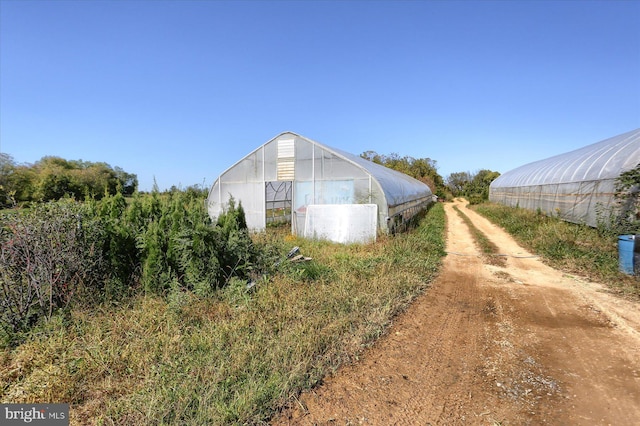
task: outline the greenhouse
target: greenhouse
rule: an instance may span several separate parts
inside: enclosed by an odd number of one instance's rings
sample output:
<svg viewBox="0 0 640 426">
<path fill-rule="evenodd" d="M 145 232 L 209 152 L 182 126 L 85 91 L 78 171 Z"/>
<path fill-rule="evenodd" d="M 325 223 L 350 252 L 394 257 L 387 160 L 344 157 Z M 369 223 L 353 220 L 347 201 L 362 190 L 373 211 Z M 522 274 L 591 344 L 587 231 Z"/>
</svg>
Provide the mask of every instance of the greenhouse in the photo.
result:
<svg viewBox="0 0 640 426">
<path fill-rule="evenodd" d="M 640 128 L 596 143 L 573 151 L 524 165 L 503 174 L 491 183 L 489 200 L 509 206 L 517 206 L 533 210 L 540 210 L 550 215 L 556 215 L 570 222 L 581 223 L 594 227 L 618 208 L 615 195 L 616 180 L 623 173 L 635 168 L 640 162 Z"/>
<path fill-rule="evenodd" d="M 221 174 L 211 187 L 207 200 L 209 215 L 215 220 L 228 206 L 231 197 L 244 208 L 248 228 L 255 231 L 264 230 L 268 224 L 283 222 L 290 223 L 293 234 L 309 238 L 324 239 L 344 243 L 374 241 L 378 232 L 391 233 L 404 229 L 411 218 L 431 203 L 434 198 L 429 186 L 411 177 L 360 157 L 322 144 L 292 132 L 284 132 L 257 148 Z"/>
</svg>

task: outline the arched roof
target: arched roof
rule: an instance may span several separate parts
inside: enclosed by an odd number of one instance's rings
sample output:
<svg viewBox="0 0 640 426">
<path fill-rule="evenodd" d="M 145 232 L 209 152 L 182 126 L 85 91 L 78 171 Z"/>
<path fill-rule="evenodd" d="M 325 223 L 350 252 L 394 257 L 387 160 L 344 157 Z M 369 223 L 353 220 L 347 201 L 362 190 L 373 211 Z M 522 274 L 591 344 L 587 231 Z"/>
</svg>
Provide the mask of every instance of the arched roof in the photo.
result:
<svg viewBox="0 0 640 426">
<path fill-rule="evenodd" d="M 573 151 L 527 164 L 505 173 L 492 182 L 491 188 L 531 186 L 587 181 L 614 179 L 624 172 L 635 168 L 640 162 L 640 128 L 599 142 L 598 142 Z"/>
<path fill-rule="evenodd" d="M 359 156 L 326 145 L 292 132 L 285 132 L 273 138 L 275 139 L 286 134 L 290 134 L 303 139 L 318 146 L 351 163 L 365 171 L 377 181 L 382 189 L 387 199 L 387 204 L 391 206 L 399 205 L 414 200 L 432 196 L 432 191 L 430 187 L 424 183 L 412 177 L 405 174 L 373 162 Z"/>
</svg>

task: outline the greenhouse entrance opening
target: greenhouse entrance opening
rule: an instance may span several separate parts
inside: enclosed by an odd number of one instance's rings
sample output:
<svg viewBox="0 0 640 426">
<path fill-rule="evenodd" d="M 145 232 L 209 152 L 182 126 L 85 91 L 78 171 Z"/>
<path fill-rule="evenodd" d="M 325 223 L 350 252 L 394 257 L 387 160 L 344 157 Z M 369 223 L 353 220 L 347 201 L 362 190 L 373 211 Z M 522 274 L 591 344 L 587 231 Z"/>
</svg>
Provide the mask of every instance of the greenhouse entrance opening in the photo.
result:
<svg viewBox="0 0 640 426">
<path fill-rule="evenodd" d="M 275 225 L 285 223 L 291 223 L 292 208 L 292 181 L 270 181 L 265 183 L 265 200 L 266 222 L 267 225 Z"/>
</svg>

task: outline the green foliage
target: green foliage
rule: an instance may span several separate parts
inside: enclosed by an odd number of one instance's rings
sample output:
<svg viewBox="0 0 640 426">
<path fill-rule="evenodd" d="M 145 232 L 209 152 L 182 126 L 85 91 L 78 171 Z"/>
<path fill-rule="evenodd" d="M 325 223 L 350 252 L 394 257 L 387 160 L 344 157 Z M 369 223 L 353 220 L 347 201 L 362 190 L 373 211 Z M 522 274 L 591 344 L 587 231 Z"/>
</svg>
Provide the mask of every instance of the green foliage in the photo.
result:
<svg viewBox="0 0 640 426">
<path fill-rule="evenodd" d="M 0 153 L 0 208 L 8 207 L 12 205 L 12 199 L 9 179 L 15 168 L 15 163 L 12 157 L 4 153 Z"/>
<path fill-rule="evenodd" d="M 451 174 L 446 178 L 447 185 L 450 190 L 454 196 L 459 196 L 463 195 L 466 185 L 472 180 L 472 176 L 470 172 L 456 172 Z"/>
<path fill-rule="evenodd" d="M 234 276 L 248 278 L 253 271 L 255 262 L 258 255 L 249 235 L 244 210 L 240 202 L 236 208 L 234 199 L 230 198 L 227 209 L 224 214 L 218 217 L 216 227 L 219 233 L 218 240 L 220 244 L 218 260 L 225 278 L 227 280 Z"/>
<path fill-rule="evenodd" d="M 395 316 L 428 287 L 436 273 L 444 248 L 445 217 L 442 204 L 436 204 L 415 230 L 366 245 L 342 245 L 296 239 L 285 233 L 266 233 L 253 236 L 257 243 L 275 247 L 281 260 L 294 244 L 317 265 L 328 269 L 313 280 L 299 279 L 287 270 L 276 271 L 268 280 L 258 279 L 255 287 L 248 293 L 245 280 L 232 277 L 226 287 L 216 291 L 213 297 L 202 298 L 173 285 L 167 297 L 151 295 L 135 296 L 120 303 L 76 308 L 64 319 L 57 317 L 19 347 L 6 351 L 0 369 L 0 399 L 38 401 L 62 400 L 71 402 L 71 418 L 74 423 L 157 425 L 166 424 L 195 425 L 264 424 L 289 399 L 312 387 L 341 364 L 356 359 L 373 340 L 382 334 Z M 141 198 L 140 207 L 149 200 Z"/>
<path fill-rule="evenodd" d="M 496 178 L 500 176 L 500 173 L 484 169 L 473 174 L 466 172 L 459 172 L 450 174 L 447 178 L 447 185 L 454 197 L 462 196 L 467 198 L 470 204 L 479 204 L 489 199 L 489 191 L 490 185 Z"/>
<path fill-rule="evenodd" d="M 204 201 L 199 194 L 187 192 L 173 192 L 163 195 L 155 192 L 136 205 L 137 212 L 132 212 L 127 216 L 139 223 L 142 219 L 144 226 L 137 231 L 137 246 L 140 251 L 141 272 L 141 283 L 146 292 L 163 294 L 176 284 L 181 288 L 194 291 L 199 294 L 204 295 L 215 289 L 223 286 L 233 277 L 247 279 L 256 268 L 258 254 L 247 229 L 245 215 L 241 205 L 236 207 L 234 201 L 230 200 L 227 212 L 219 217 L 215 226 L 211 222 L 204 206 Z"/>
<path fill-rule="evenodd" d="M 443 178 L 437 173 L 437 162 L 429 158 L 422 158 L 418 159 L 408 156 L 401 157 L 395 153 L 388 155 L 383 155 L 379 154 L 374 151 L 365 151 L 359 156 L 373 162 L 406 174 L 428 185 L 437 196 L 442 199 L 446 199 L 449 192 L 444 183 Z"/>
<path fill-rule="evenodd" d="M 0 321 L 11 334 L 25 329 L 42 317 L 50 318 L 54 311 L 71 303 L 89 303 L 120 300 L 140 291 L 150 294 L 166 295 L 171 291 L 190 291 L 205 297 L 235 278 L 246 281 L 252 276 L 261 273 L 263 256 L 249 235 L 243 208 L 231 199 L 227 212 L 218 218 L 217 224 L 212 224 L 206 210 L 202 191 L 155 193 L 144 196 L 137 194 L 128 202 L 122 194 L 108 195 L 101 199 L 79 203 L 69 199 L 45 204 L 36 204 L 30 210 L 4 213 L 1 217 L 0 239 L 2 250 L 0 254 L 0 305 L 4 309 Z"/>
<path fill-rule="evenodd" d="M 9 188 L 12 195 L 12 206 L 17 204 L 25 206 L 31 202 L 36 200 L 36 189 L 35 184 L 37 180 L 37 172 L 32 167 L 22 166 L 17 166 L 11 175 Z"/>
<path fill-rule="evenodd" d="M 640 164 L 634 168 L 623 173 L 616 179 L 615 185 L 617 205 L 615 209 L 607 211 L 598 211 L 600 229 L 607 231 L 614 235 L 640 233 Z"/>
<path fill-rule="evenodd" d="M 625 198 L 633 196 L 637 194 L 639 189 L 638 187 L 640 184 L 640 163 L 636 167 L 621 174 L 616 180 L 616 189 L 618 194 L 621 198 Z"/>
<path fill-rule="evenodd" d="M 595 207 L 597 222 L 597 229 L 604 236 L 613 236 L 629 234 L 640 234 L 640 163 L 635 168 L 621 174 L 615 181 L 615 192 L 614 197 L 615 201 L 612 206 L 606 207 L 599 203 Z"/>
<path fill-rule="evenodd" d="M 66 197 L 81 200 L 87 198 L 100 199 L 107 194 L 112 195 L 120 193 L 126 196 L 132 195 L 137 189 L 138 182 L 136 174 L 128 173 L 118 167 L 113 168 L 109 165 L 101 162 L 95 163 L 78 160 L 68 160 L 52 156 L 44 157 L 33 165 L 17 165 L 11 156 L 1 153 L 0 160 L 0 208 L 37 201 L 47 201 L 58 200 Z"/>
</svg>

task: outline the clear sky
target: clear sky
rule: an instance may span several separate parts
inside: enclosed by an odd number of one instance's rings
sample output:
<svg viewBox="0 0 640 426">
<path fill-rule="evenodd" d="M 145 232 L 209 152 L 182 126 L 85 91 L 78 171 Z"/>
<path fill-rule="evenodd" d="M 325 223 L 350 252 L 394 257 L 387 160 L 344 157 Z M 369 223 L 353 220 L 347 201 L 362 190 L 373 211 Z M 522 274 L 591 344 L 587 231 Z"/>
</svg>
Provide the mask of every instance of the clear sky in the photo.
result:
<svg viewBox="0 0 640 426">
<path fill-rule="evenodd" d="M 19 163 L 32 163 L 49 154 L 70 160 L 103 161 L 138 175 L 141 190 L 150 190 L 155 179 L 161 189 L 199 184 L 210 186 L 220 173 L 280 132 L 291 131 L 357 155 L 367 150 L 435 160 L 440 174 L 488 169 L 502 173 L 526 163 L 563 153 L 640 127 L 640 1 L 126 1 L 0 0 L 0 151 L 10 154 Z"/>
</svg>

